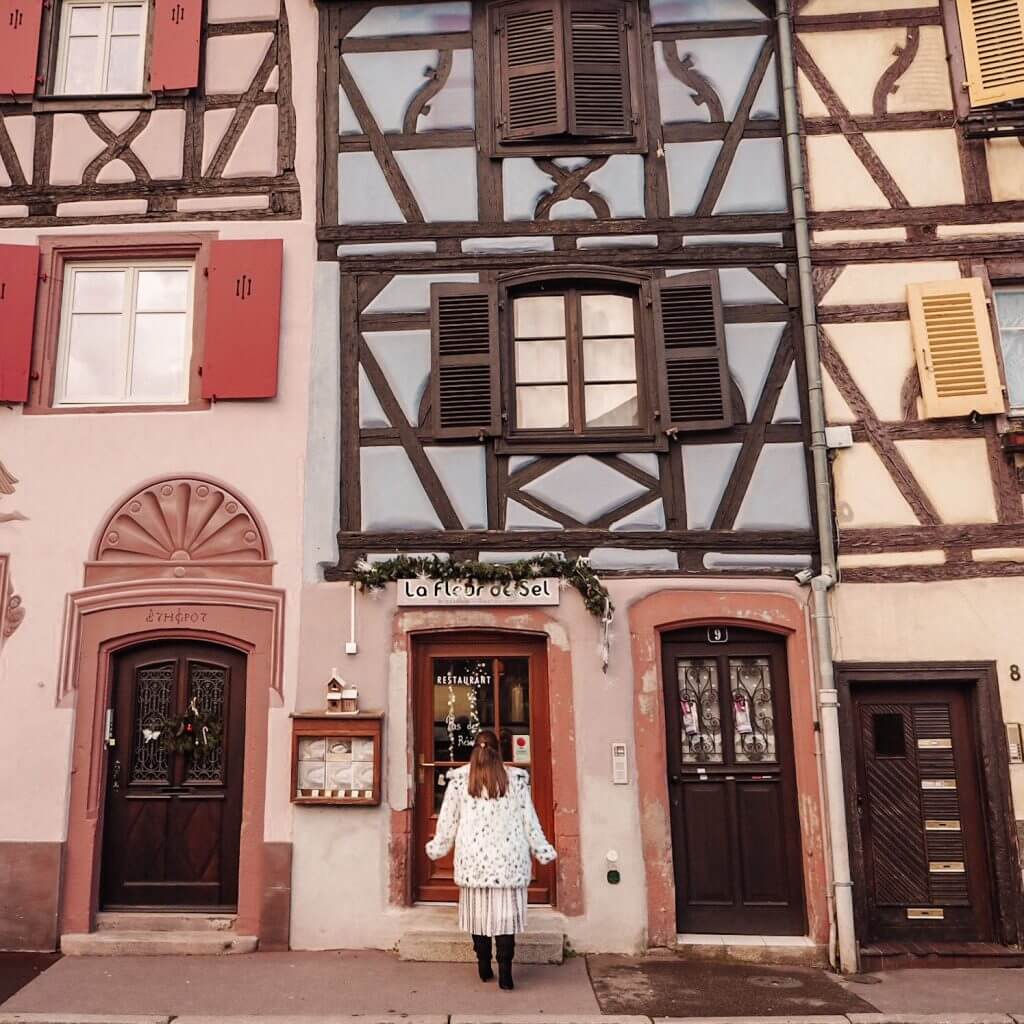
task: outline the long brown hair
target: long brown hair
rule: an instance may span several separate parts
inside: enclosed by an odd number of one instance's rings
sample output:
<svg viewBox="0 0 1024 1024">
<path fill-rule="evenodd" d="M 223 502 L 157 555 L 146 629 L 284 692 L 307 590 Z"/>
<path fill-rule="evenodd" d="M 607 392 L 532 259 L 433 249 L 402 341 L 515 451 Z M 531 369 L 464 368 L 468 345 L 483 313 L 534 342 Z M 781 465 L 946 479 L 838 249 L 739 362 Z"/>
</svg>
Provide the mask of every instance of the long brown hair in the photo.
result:
<svg viewBox="0 0 1024 1024">
<path fill-rule="evenodd" d="M 468 793 L 473 797 L 499 798 L 505 795 L 508 785 L 508 777 L 502 760 L 499 741 L 495 732 L 490 729 L 478 731 L 471 756 L 468 783 Z"/>
</svg>

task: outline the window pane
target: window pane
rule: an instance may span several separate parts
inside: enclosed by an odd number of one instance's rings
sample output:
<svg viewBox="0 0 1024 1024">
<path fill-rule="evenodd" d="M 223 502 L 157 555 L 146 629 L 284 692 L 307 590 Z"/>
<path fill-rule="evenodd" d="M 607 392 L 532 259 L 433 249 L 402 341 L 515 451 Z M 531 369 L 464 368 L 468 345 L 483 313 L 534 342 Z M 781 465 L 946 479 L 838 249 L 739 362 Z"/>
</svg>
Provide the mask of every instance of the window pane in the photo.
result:
<svg viewBox="0 0 1024 1024">
<path fill-rule="evenodd" d="M 137 92 L 141 87 L 140 79 L 139 52 L 141 41 L 138 36 L 127 35 L 111 37 L 110 42 L 107 75 L 105 91 L 111 93 L 128 93 Z"/>
<path fill-rule="evenodd" d="M 69 35 L 74 36 L 98 35 L 100 31 L 101 15 L 101 10 L 99 6 L 76 6 L 70 8 Z"/>
<path fill-rule="evenodd" d="M 876 757 L 895 757 L 902 758 L 906 756 L 906 750 L 904 720 L 902 713 L 877 713 L 872 716 Z"/>
<path fill-rule="evenodd" d="M 1004 330 L 1000 333 L 1005 370 L 1006 382 L 1011 408 L 1016 409 L 1024 408 L 1024 330 Z"/>
<path fill-rule="evenodd" d="M 72 308 L 74 313 L 106 313 L 121 312 L 124 305 L 124 292 L 125 272 L 120 270 L 107 270 L 87 271 L 79 270 L 75 272 L 73 302 Z"/>
<path fill-rule="evenodd" d="M 569 426 L 568 403 L 568 390 L 566 386 L 533 386 L 531 387 L 518 387 L 516 391 L 516 408 L 517 426 L 521 429 L 564 429 Z"/>
<path fill-rule="evenodd" d="M 605 339 L 588 339 L 583 341 L 584 355 L 584 378 L 586 382 L 605 381 L 627 381 L 636 379 L 636 346 L 633 338 L 607 338 Z"/>
<path fill-rule="evenodd" d="M 516 338 L 563 337 L 566 330 L 565 323 L 564 296 L 530 296 L 514 300 L 514 334 Z"/>
<path fill-rule="evenodd" d="M 729 667 L 732 703 L 734 758 L 739 763 L 777 762 L 770 661 L 765 657 L 729 658 Z"/>
<path fill-rule="evenodd" d="M 583 295 L 581 299 L 582 313 L 582 325 L 584 337 L 634 334 L 633 300 L 629 297 L 617 295 Z"/>
<path fill-rule="evenodd" d="M 586 385 L 585 390 L 586 423 L 588 427 L 632 427 L 639 426 L 639 411 L 636 383 L 607 385 Z"/>
<path fill-rule="evenodd" d="M 68 338 L 67 369 L 63 401 L 74 402 L 101 400 L 117 400 L 121 395 L 123 373 L 120 345 L 121 317 L 117 315 L 91 315 L 73 315 Z"/>
<path fill-rule="evenodd" d="M 184 312 L 188 305 L 188 271 L 183 269 L 178 270 L 140 270 L 138 277 L 138 284 L 136 308 L 141 312 Z"/>
<path fill-rule="evenodd" d="M 64 81 L 64 92 L 71 94 L 93 93 L 97 87 L 97 66 L 99 47 L 99 40 L 94 37 L 79 37 L 68 40 Z"/>
<path fill-rule="evenodd" d="M 182 313 L 146 313 L 137 315 L 135 325 L 134 354 L 131 379 L 130 398 L 148 401 L 160 399 L 171 401 L 183 401 L 186 396 L 185 380 L 186 370 L 186 315 Z"/>
<path fill-rule="evenodd" d="M 995 289 L 995 298 L 999 325 L 1004 328 L 1024 330 L 1024 288 Z"/>
<path fill-rule="evenodd" d="M 133 5 L 129 6 L 119 6 L 114 8 L 112 19 L 112 33 L 116 35 L 125 34 L 139 35 L 141 31 L 141 15 L 142 9 L 141 5 Z"/>
<path fill-rule="evenodd" d="M 565 382 L 567 378 L 566 348 L 564 340 L 516 342 L 516 378 L 519 383 L 542 383 Z"/>
</svg>

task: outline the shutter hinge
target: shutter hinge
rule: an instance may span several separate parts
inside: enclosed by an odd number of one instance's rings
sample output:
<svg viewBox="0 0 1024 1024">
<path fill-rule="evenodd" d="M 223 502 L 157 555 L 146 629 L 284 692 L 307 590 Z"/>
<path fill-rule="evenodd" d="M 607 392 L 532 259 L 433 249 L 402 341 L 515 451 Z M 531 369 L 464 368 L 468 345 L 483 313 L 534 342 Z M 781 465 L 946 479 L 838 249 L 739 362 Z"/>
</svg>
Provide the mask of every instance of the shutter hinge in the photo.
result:
<svg viewBox="0 0 1024 1024">
<path fill-rule="evenodd" d="M 638 112 L 634 111 L 631 116 L 631 120 L 633 125 L 638 125 L 640 122 L 640 115 Z"/>
</svg>

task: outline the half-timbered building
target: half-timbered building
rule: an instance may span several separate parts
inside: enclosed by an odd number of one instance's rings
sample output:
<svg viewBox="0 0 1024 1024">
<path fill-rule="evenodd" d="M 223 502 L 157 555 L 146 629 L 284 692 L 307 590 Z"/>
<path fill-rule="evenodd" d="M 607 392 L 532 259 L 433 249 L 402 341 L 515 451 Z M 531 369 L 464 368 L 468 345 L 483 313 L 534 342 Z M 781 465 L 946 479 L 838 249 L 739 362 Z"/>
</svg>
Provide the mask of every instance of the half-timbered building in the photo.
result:
<svg viewBox="0 0 1024 1024">
<path fill-rule="evenodd" d="M 414 957 L 454 923 L 451 866 L 423 857 L 448 769 L 468 757 L 464 733 L 482 724 L 499 729 L 511 759 L 530 767 L 540 813 L 561 856 L 534 879 L 535 926 L 580 949 L 628 950 L 729 933 L 784 937 L 792 950 L 821 958 L 828 933 L 820 779 L 815 748 L 808 592 L 793 577 L 815 572 L 817 545 L 809 474 L 807 396 L 773 4 L 758 0 L 559 0 L 337 3 L 319 0 L 316 340 L 312 374 L 299 705 L 314 706 L 334 666 L 386 720 L 386 807 L 359 820 L 295 810 L 292 942 L 300 946 L 393 945 Z M 593 616 L 569 587 L 545 602 L 438 601 L 438 562 L 395 563 L 396 555 L 513 566 L 545 552 L 586 559 L 608 587 L 610 606 Z M 420 584 L 357 592 L 353 583 L 411 564 Z M 349 910 L 315 897 L 328 885 Z"/>
<path fill-rule="evenodd" d="M 1024 815 L 1024 768 L 1021 764 L 1020 578 L 1024 559 L 1020 416 L 1024 407 L 1021 372 L 1024 178 L 1024 45 L 1021 5 L 953 0 L 809 0 L 798 8 L 796 52 L 812 210 L 813 251 L 828 418 L 845 439 L 834 460 L 840 581 L 834 592 L 835 642 L 842 699 L 855 913 L 865 966 L 909 948 L 965 952 L 1018 943 L 1021 936 L 1019 832 Z"/>
<path fill-rule="evenodd" d="M 185 910 L 216 915 L 223 932 L 197 936 L 224 949 L 287 947 L 290 864 L 287 798 L 268 798 L 267 748 L 285 747 L 290 732 L 282 701 L 285 654 L 284 609 L 298 587 L 300 491 L 297 473 L 306 431 L 306 363 L 311 303 L 309 229 L 302 230 L 292 75 L 293 46 L 315 52 L 312 11 L 273 0 L 5 0 L 0 6 L 0 748 L 0 875 L 3 879 L 0 948 L 82 950 L 118 935 L 112 928 L 148 928 L 141 911 Z M 219 740 L 191 755 L 160 740 L 165 730 L 220 721 Z"/>
</svg>

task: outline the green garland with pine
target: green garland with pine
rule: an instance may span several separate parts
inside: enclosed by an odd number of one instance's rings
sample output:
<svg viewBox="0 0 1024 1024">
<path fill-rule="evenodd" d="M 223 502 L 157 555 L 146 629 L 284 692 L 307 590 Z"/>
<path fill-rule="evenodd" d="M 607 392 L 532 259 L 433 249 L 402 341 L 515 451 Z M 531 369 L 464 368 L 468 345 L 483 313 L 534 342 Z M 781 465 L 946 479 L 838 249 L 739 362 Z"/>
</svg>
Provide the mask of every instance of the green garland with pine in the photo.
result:
<svg viewBox="0 0 1024 1024">
<path fill-rule="evenodd" d="M 158 732 L 153 738 L 158 739 L 162 748 L 172 753 L 197 754 L 210 754 L 220 747 L 223 735 L 223 725 L 221 720 L 200 711 L 193 700 L 184 714 L 166 718 L 161 724 Z"/>
<path fill-rule="evenodd" d="M 417 557 L 401 555 L 372 564 L 362 561 L 354 568 L 353 579 L 359 589 L 380 590 L 388 583 L 403 579 L 425 579 L 482 583 L 509 583 L 546 577 L 554 577 L 565 581 L 579 592 L 588 610 L 601 620 L 609 619 L 614 609 L 608 591 L 585 557 L 570 558 L 548 553 L 508 563 L 488 563 L 476 561 L 458 561 L 441 558 L 436 555 Z"/>
</svg>

